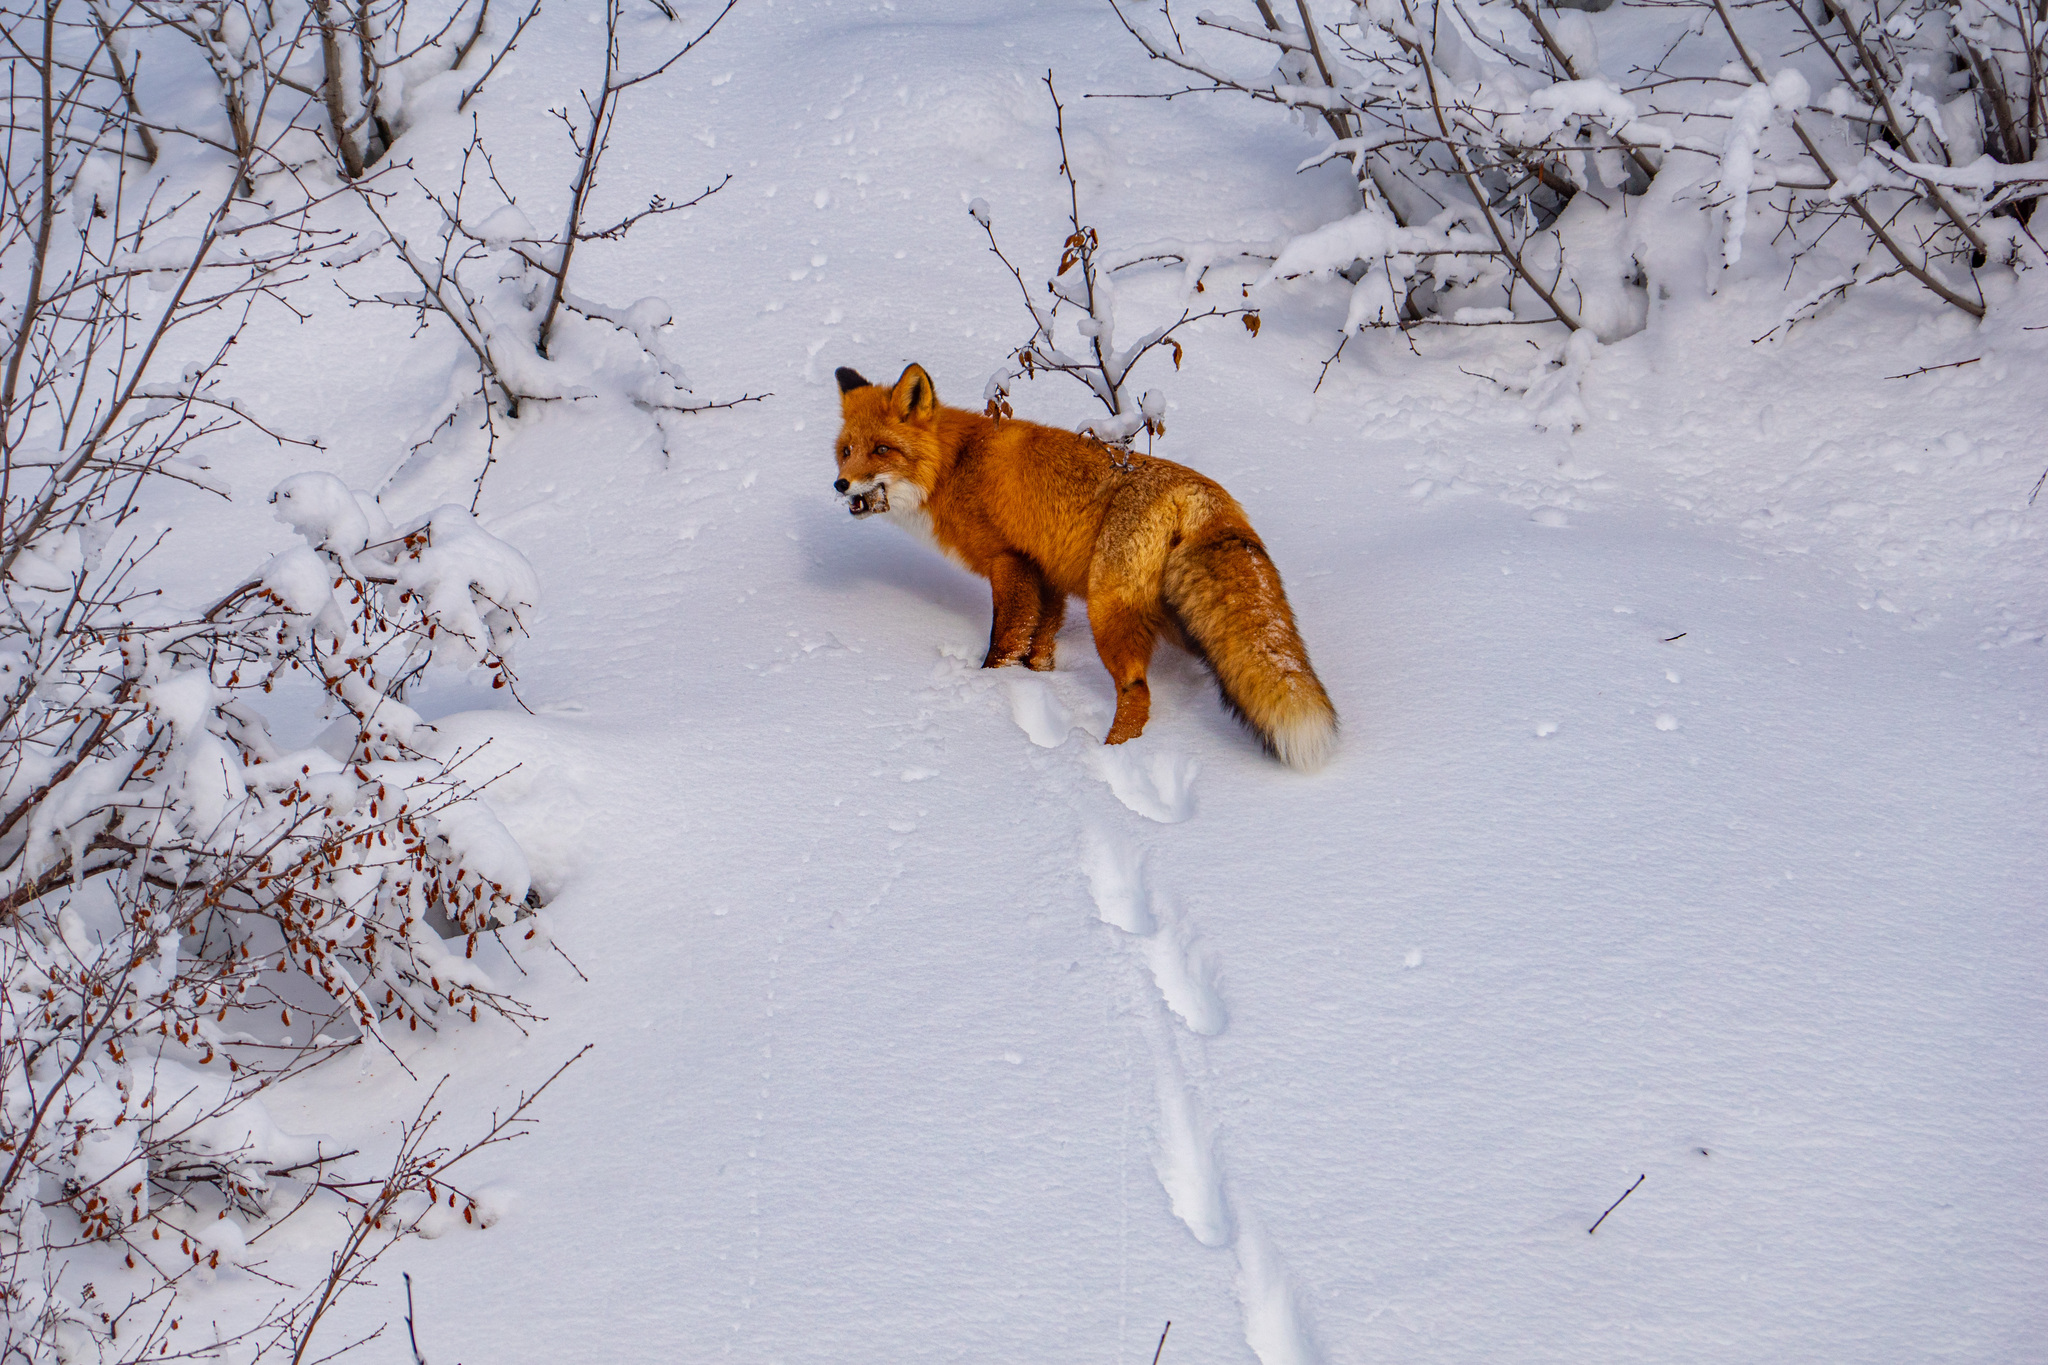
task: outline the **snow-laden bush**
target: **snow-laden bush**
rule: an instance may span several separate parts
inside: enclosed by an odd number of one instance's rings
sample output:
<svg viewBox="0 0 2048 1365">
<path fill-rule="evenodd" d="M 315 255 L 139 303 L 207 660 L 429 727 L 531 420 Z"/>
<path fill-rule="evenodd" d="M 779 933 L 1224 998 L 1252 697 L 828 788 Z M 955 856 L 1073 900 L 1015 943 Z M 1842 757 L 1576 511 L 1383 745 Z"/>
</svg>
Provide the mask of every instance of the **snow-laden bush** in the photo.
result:
<svg viewBox="0 0 2048 1365">
<path fill-rule="evenodd" d="M 1869 279 L 1905 274 L 1949 304 L 1981 317 L 1985 304 L 1976 272 L 2039 264 L 2043 254 L 2028 225 L 2048 176 L 2037 156 L 2048 98 L 2048 26 L 2021 0 L 1740 0 L 1663 4 L 1626 16 L 1636 27 L 1661 24 L 1654 69 L 1608 70 L 1599 41 L 1605 3 L 1560 8 L 1534 0 L 1371 0 L 1284 12 L 1262 0 L 1244 17 L 1204 11 L 1189 22 L 1164 0 L 1149 17 L 1127 0 L 1108 1 L 1148 55 L 1191 78 L 1191 89 L 1244 95 L 1321 121 L 1331 142 L 1305 165 L 1343 161 L 1355 175 L 1360 205 L 1351 217 L 1279 246 L 1265 279 L 1338 278 L 1349 293 L 1344 335 L 1365 327 L 1554 322 L 1610 340 L 1644 326 L 1657 232 L 1691 214 L 1726 270 L 1740 261 L 1748 225 L 1769 217 L 1796 268 L 1786 286 L 1809 308 Z"/>
<path fill-rule="evenodd" d="M 532 567 L 457 505 L 391 524 L 377 500 L 322 473 L 285 479 L 271 501 L 302 543 L 224 581 L 211 604 L 179 610 L 149 585 L 151 547 L 136 516 L 163 479 L 225 493 L 206 465 L 210 439 L 243 428 L 304 448 L 233 397 L 229 364 L 254 309 L 303 306 L 302 280 L 394 244 L 344 228 L 377 177 L 348 158 L 329 174 L 321 139 L 363 135 L 365 157 L 405 126 L 397 79 L 406 61 L 458 63 L 484 29 L 481 4 L 456 52 L 400 42 L 404 4 L 53 1 L 0 14 L 13 131 L 0 145 L 8 214 L 0 218 L 0 1359 L 30 1363 L 159 1359 L 229 1345 L 237 1359 L 304 1358 L 321 1316 L 399 1234 L 492 1216 L 447 1175 L 470 1151 L 520 1132 L 531 1094 L 464 1148 L 434 1146 L 432 1102 L 408 1123 L 388 1169 L 280 1129 L 265 1112 L 265 1091 L 348 1048 L 386 1048 L 441 1028 L 533 1017 L 500 983 L 520 953 L 545 944 L 523 853 L 406 698 L 426 669 L 479 670 L 511 689 L 511 653 L 539 598 Z M 277 1280 L 274 1306 L 212 1324 L 213 1341 L 177 1334 L 191 1287 L 222 1274 L 275 1277 L 273 1228 L 315 1209 L 333 1252 L 310 1284 Z M 641 307 L 604 323 L 636 337 L 661 322 Z M 573 308 L 566 251 L 545 276 Z M 337 65 L 332 48 L 352 31 L 362 43 Z M 158 121 L 155 107 L 183 108 L 191 122 Z M 520 333 L 534 365 L 544 331 Z"/>
<path fill-rule="evenodd" d="M 11 1343 L 32 1357 L 73 1327 L 111 1335 L 123 1311 L 175 1289 L 197 1267 L 216 1270 L 328 1180 L 333 1154 L 275 1129 L 256 1096 L 338 1049 L 486 1013 L 531 1017 L 496 984 L 477 951 L 485 936 L 511 926 L 527 904 L 526 859 L 452 763 L 422 753 L 422 721 L 400 698 L 407 683 L 431 666 L 482 667 L 508 683 L 507 651 L 539 594 L 525 559 L 452 506 L 399 531 L 330 475 L 291 478 L 272 497 L 304 539 L 191 620 L 150 620 L 118 588 L 138 565 L 97 520 L 35 538 L 0 591 L 0 915 L 0 1292 L 8 1301 Z M 334 719 L 317 743 L 287 746 L 274 738 L 259 698 L 304 677 L 316 685 Z M 110 1246 L 89 1277 L 109 1322 L 50 1278 L 74 1243 Z"/>
</svg>

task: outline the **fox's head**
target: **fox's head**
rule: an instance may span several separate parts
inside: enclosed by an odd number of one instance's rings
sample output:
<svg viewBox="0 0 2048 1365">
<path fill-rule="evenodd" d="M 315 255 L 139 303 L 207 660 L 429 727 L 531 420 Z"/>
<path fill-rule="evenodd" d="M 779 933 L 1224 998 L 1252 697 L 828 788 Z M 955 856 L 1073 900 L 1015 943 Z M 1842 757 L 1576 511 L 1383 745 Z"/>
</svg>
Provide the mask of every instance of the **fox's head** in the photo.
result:
<svg viewBox="0 0 2048 1365">
<path fill-rule="evenodd" d="M 835 451 L 837 470 L 834 489 L 848 496 L 849 509 L 855 517 L 890 511 L 893 498 L 898 511 L 917 508 L 935 484 L 941 451 L 934 425 L 938 407 L 931 379 L 922 367 L 912 363 L 892 388 L 874 385 L 849 367 L 835 372 L 842 392 L 843 421 Z"/>
</svg>

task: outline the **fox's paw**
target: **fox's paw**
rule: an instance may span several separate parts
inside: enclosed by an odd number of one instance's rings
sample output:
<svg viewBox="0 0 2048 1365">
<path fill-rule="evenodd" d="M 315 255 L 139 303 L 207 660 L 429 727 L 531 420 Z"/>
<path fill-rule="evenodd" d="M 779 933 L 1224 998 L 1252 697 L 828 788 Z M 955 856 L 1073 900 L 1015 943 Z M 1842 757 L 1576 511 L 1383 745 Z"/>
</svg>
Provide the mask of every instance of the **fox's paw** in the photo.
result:
<svg viewBox="0 0 2048 1365">
<path fill-rule="evenodd" d="M 1124 685 L 1119 690 L 1116 712 L 1110 729 L 1104 740 L 1105 745 L 1121 744 L 1142 734 L 1149 719 L 1150 705 L 1149 687 L 1145 679 L 1138 679 Z"/>
</svg>

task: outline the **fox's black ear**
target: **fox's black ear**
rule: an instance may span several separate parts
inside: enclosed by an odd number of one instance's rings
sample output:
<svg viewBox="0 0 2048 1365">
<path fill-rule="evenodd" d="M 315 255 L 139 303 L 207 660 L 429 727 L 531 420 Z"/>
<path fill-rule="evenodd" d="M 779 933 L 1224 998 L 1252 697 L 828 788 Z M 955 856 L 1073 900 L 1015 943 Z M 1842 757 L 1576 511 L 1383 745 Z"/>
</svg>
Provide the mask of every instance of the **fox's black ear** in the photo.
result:
<svg viewBox="0 0 2048 1365">
<path fill-rule="evenodd" d="M 870 382 L 850 367 L 839 367 L 834 374 L 843 394 L 858 388 L 871 386 Z"/>
<path fill-rule="evenodd" d="M 935 391 L 929 376 L 920 365 L 912 364 L 906 368 L 892 392 L 891 405 L 898 420 L 917 421 L 929 418 L 937 406 Z"/>
</svg>

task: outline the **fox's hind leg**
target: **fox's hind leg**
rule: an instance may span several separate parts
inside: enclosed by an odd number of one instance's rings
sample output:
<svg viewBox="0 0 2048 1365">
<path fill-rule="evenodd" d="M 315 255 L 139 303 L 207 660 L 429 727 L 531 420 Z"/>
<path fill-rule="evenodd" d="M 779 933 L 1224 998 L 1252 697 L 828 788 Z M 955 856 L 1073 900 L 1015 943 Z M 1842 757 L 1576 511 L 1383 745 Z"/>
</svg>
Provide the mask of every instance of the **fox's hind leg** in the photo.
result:
<svg viewBox="0 0 2048 1365">
<path fill-rule="evenodd" d="M 1104 744 L 1118 744 L 1141 735 L 1149 718 L 1150 696 L 1146 675 L 1158 630 L 1149 611 L 1130 603 L 1095 597 L 1089 601 L 1089 615 L 1097 650 L 1116 687 L 1116 714 Z"/>
<path fill-rule="evenodd" d="M 1037 623 L 1032 633 L 1026 663 L 1034 671 L 1052 671 L 1055 666 L 1056 638 L 1062 624 L 1067 604 L 1067 595 L 1041 576 Z"/>
<path fill-rule="evenodd" d="M 989 648 L 982 667 L 997 668 L 1020 662 L 1032 651 L 1041 616 L 1041 604 L 1047 587 L 1035 563 L 1022 555 L 1007 553 L 997 556 L 988 571 L 994 605 Z"/>
</svg>

